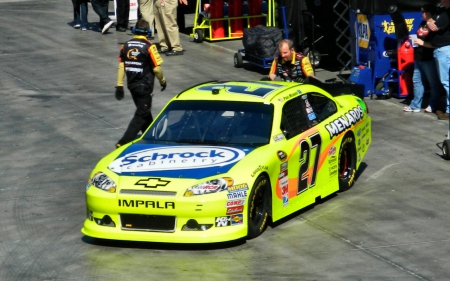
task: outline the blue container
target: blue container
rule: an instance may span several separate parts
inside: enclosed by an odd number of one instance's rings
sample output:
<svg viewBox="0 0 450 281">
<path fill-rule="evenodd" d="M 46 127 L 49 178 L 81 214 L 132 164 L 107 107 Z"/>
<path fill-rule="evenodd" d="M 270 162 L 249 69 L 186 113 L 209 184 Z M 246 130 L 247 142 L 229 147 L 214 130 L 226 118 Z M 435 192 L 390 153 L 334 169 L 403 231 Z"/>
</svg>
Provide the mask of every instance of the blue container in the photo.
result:
<svg viewBox="0 0 450 281">
<path fill-rule="evenodd" d="M 350 83 L 358 84 L 360 85 L 364 85 L 364 96 L 370 96 L 372 91 L 373 86 L 372 83 L 372 69 L 367 67 L 355 67 L 353 68 L 349 79 Z"/>
</svg>

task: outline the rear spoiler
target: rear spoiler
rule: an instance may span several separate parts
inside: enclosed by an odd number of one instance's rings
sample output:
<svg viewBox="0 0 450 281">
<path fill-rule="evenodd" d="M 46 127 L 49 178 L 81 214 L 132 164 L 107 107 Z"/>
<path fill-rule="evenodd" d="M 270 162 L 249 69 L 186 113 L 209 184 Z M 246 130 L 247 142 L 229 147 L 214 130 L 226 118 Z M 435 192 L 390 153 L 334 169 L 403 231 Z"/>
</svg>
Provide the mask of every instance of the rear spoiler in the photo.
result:
<svg viewBox="0 0 450 281">
<path fill-rule="evenodd" d="M 358 84 L 353 84 L 341 82 L 323 82 L 315 78 L 308 77 L 304 80 L 304 84 L 308 84 L 316 86 L 326 91 L 333 96 L 350 95 L 354 95 L 358 97 L 363 100 L 364 98 L 364 85 Z"/>
</svg>

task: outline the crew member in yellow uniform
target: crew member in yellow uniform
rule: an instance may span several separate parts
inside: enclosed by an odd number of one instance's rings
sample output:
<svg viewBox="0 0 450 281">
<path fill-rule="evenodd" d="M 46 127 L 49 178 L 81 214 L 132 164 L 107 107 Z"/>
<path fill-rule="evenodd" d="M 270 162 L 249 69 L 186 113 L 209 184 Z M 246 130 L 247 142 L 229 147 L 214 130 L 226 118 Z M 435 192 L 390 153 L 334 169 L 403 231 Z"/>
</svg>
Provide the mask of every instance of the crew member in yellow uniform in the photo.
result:
<svg viewBox="0 0 450 281">
<path fill-rule="evenodd" d="M 302 82 L 307 77 L 314 77 L 314 70 L 312 66 L 308 57 L 300 53 L 295 52 L 293 46 L 293 41 L 286 39 L 282 39 L 278 45 L 279 49 L 279 55 L 275 57 L 272 63 L 269 75 L 269 80 L 275 80 L 278 75 L 283 81 L 289 81 Z"/>
<path fill-rule="evenodd" d="M 149 27 L 148 22 L 141 18 L 136 24 L 135 29 L 135 36 L 121 47 L 119 57 L 118 73 L 117 84 L 115 94 L 117 100 L 122 100 L 124 96 L 123 84 L 125 73 L 127 77 L 127 86 L 131 94 L 136 107 L 136 111 L 123 136 L 115 146 L 119 147 L 135 139 L 139 131 L 144 132 L 152 122 L 153 118 L 150 110 L 151 108 L 154 84 L 155 76 L 159 80 L 161 87 L 161 91 L 165 90 L 167 84 L 161 66 L 162 60 L 155 45 L 148 41 L 146 37 Z"/>
</svg>

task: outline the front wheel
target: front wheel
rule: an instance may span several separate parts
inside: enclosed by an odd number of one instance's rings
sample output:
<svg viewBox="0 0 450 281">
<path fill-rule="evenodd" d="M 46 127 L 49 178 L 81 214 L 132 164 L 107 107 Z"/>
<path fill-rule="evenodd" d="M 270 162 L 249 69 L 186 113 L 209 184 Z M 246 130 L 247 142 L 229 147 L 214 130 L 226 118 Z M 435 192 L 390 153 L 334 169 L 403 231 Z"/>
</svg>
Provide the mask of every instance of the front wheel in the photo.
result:
<svg viewBox="0 0 450 281">
<path fill-rule="evenodd" d="M 348 134 L 344 136 L 344 137 L 341 143 L 341 147 L 339 153 L 339 161 L 338 165 L 339 169 L 338 171 L 339 181 L 339 191 L 345 191 L 351 188 L 352 185 L 354 184 L 356 172 L 356 150 L 354 137 Z"/>
<path fill-rule="evenodd" d="M 194 35 L 194 42 L 201 43 L 203 42 L 203 31 L 200 29 L 196 29 Z"/>
<path fill-rule="evenodd" d="M 248 239 L 254 238 L 260 235 L 264 230 L 267 224 L 269 218 L 270 200 L 270 184 L 268 178 L 265 176 L 261 175 L 256 180 L 250 194 L 248 206 L 248 236 L 247 234 Z"/>
</svg>

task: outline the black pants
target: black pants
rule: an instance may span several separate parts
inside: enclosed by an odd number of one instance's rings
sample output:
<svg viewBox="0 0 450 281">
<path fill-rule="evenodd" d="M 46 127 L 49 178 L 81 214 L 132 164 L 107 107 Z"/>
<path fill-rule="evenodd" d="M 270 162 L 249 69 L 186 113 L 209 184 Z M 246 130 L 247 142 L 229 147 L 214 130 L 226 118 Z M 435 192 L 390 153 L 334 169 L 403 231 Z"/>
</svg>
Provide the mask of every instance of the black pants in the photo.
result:
<svg viewBox="0 0 450 281">
<path fill-rule="evenodd" d="M 117 0 L 116 5 L 117 3 L 116 11 L 117 23 L 116 27 L 123 27 L 128 29 L 128 25 L 130 8 L 130 0 Z"/>
<path fill-rule="evenodd" d="M 136 106 L 136 110 L 134 115 L 128 126 L 128 127 L 123 136 L 119 141 L 118 144 L 122 145 L 132 141 L 135 139 L 140 131 L 143 133 L 149 126 L 153 120 L 153 118 L 150 109 L 151 109 L 152 99 L 151 92 L 152 94 L 153 87 L 142 85 L 138 86 L 138 87 L 130 89 L 130 91 Z"/>
<path fill-rule="evenodd" d="M 109 7 L 109 0 L 91 0 L 91 4 L 94 10 L 98 15 L 100 19 L 99 26 L 101 30 L 105 24 L 111 21 L 111 20 L 109 17 L 108 11 Z"/>
</svg>

